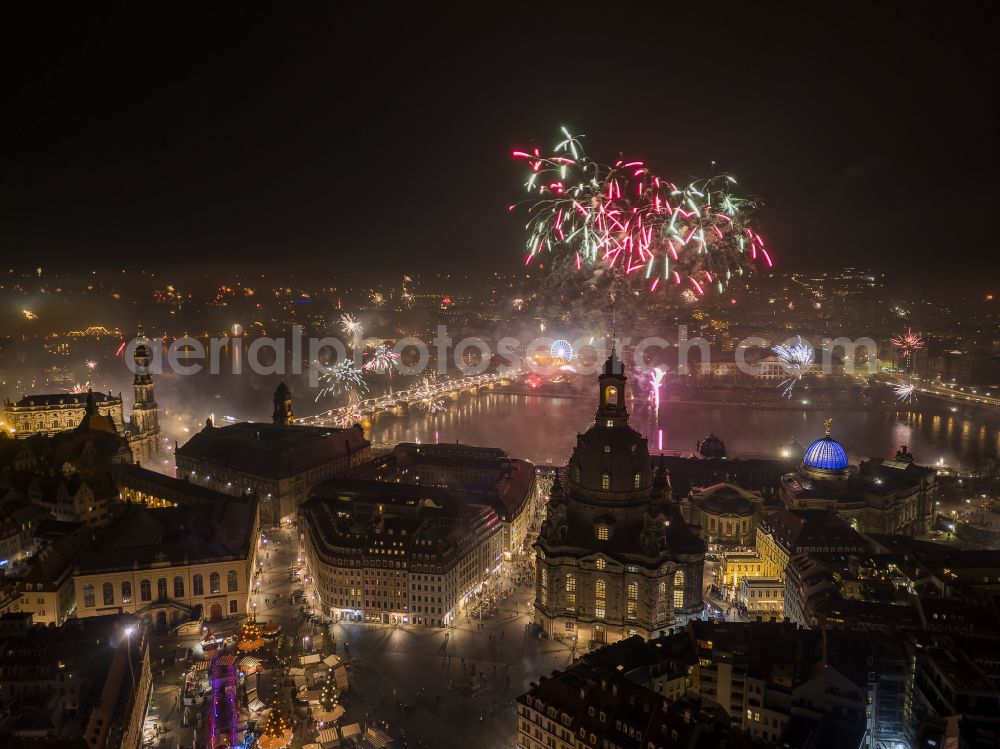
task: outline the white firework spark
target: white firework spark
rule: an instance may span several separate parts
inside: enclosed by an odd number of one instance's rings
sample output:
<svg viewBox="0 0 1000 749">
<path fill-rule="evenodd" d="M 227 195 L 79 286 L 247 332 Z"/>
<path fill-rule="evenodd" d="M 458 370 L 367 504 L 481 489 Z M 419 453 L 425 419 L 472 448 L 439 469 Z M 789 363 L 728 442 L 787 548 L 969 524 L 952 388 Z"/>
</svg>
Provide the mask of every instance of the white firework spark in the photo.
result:
<svg viewBox="0 0 1000 749">
<path fill-rule="evenodd" d="M 436 413 L 446 410 L 445 400 L 439 395 L 435 393 L 429 380 L 425 378 L 422 385 L 417 391 L 417 398 L 416 407 L 430 413 Z"/>
<path fill-rule="evenodd" d="M 782 394 L 786 398 L 791 398 L 795 387 L 805 372 L 815 361 L 814 350 L 810 344 L 802 340 L 800 336 L 796 336 L 797 342 L 790 346 L 782 344 L 774 346 L 772 350 L 777 356 L 784 370 L 788 377 L 779 384 Z"/>
<path fill-rule="evenodd" d="M 916 386 L 911 383 L 907 383 L 900 380 L 897 380 L 893 386 L 893 389 L 898 402 L 905 403 L 911 403 L 915 396 Z"/>
<path fill-rule="evenodd" d="M 354 367 L 352 362 L 346 360 L 325 368 L 327 370 L 320 376 L 319 381 L 321 388 L 314 401 L 316 401 L 325 396 L 333 396 L 343 392 L 368 392 L 368 387 L 364 380 L 362 371 Z M 321 366 L 317 361 L 316 366 Z"/>
<path fill-rule="evenodd" d="M 353 316 L 349 314 L 345 314 L 341 316 L 340 325 L 342 332 L 349 337 L 352 348 L 358 348 L 363 340 L 363 328 L 362 323 Z"/>
<path fill-rule="evenodd" d="M 660 404 L 660 389 L 666 373 L 666 370 L 660 367 L 656 367 L 651 370 L 649 374 L 653 400 L 657 411 L 659 410 Z"/>
<path fill-rule="evenodd" d="M 91 371 L 93 371 L 97 366 L 97 362 L 94 360 L 88 360 L 85 362 L 85 366 Z"/>
</svg>

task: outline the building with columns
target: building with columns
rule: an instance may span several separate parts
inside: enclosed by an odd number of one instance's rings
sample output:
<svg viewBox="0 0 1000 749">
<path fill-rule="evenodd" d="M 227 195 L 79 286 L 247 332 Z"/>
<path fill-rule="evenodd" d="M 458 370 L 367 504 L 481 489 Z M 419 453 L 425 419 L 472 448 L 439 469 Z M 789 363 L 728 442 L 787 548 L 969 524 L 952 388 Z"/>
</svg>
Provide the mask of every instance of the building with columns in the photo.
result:
<svg viewBox="0 0 1000 749">
<path fill-rule="evenodd" d="M 593 426 L 579 437 L 568 467 L 567 486 L 554 482 L 547 514 L 536 547 L 535 622 L 548 637 L 576 638 L 581 644 L 612 642 L 637 634 L 649 640 L 676 624 L 679 616 L 696 614 L 703 608 L 702 589 L 705 542 L 687 526 L 675 504 L 669 502 L 665 472 L 658 471 L 654 478 L 646 439 L 630 426 L 625 400 L 626 374 L 614 346 L 598 380 L 598 405 Z"/>
</svg>

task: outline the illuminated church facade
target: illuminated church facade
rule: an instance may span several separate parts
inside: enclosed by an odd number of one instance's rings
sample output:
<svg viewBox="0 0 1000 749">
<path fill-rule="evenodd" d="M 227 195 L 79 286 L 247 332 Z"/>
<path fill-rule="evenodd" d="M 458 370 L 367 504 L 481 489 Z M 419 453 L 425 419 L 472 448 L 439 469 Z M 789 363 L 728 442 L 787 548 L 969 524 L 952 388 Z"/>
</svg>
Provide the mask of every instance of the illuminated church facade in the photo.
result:
<svg viewBox="0 0 1000 749">
<path fill-rule="evenodd" d="M 630 426 L 625 400 L 626 374 L 614 348 L 598 379 L 599 395 L 594 424 L 579 438 L 569 463 L 566 487 L 557 480 L 553 485 L 548 511 L 537 542 L 534 620 L 546 636 L 573 639 L 582 644 L 613 642 L 636 634 L 650 640 L 680 622 L 684 617 L 699 614 L 703 606 L 702 590 L 705 544 L 687 525 L 668 495 L 666 472 L 653 472 L 646 439 Z"/>
</svg>

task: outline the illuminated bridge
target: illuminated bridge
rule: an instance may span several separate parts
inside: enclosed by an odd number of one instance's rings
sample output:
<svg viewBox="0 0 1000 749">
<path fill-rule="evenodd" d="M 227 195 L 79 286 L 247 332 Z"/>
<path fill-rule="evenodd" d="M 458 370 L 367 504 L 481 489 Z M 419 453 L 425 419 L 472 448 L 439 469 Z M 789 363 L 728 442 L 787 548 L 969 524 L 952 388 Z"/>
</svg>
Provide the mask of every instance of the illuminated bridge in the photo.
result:
<svg viewBox="0 0 1000 749">
<path fill-rule="evenodd" d="M 499 374 L 491 373 L 438 381 L 428 381 L 422 386 L 380 396 L 364 399 L 350 405 L 328 410 L 316 415 L 295 419 L 296 423 L 305 425 L 342 427 L 370 420 L 377 415 L 387 413 L 404 417 L 411 408 L 435 409 L 435 404 L 447 400 L 458 400 L 463 393 L 473 395 L 515 382 L 520 375 L 513 373 Z"/>
</svg>

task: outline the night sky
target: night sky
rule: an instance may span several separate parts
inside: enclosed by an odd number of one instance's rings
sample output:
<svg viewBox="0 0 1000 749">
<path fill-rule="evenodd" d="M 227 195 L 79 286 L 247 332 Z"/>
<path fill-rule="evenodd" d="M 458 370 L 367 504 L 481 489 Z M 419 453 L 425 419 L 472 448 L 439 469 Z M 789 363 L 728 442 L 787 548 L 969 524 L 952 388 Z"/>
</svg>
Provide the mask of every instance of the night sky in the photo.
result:
<svg viewBox="0 0 1000 749">
<path fill-rule="evenodd" d="M 810 3 L 727 15 L 722 3 L 696 14 L 667 3 L 659 14 L 610 4 L 603 12 L 563 12 L 548 19 L 510 5 L 464 5 L 458 14 L 400 16 L 385 3 L 368 19 L 343 15 L 333 3 L 326 14 L 293 13 L 282 3 L 267 13 L 201 3 L 197 12 L 162 15 L 150 10 L 69 12 L 4 19 L 0 240 L 5 265 L 73 269 L 202 264 L 330 271 L 515 270 L 521 266 L 522 222 L 505 211 L 521 194 L 522 165 L 508 158 L 511 148 L 553 145 L 562 123 L 585 135 L 589 153 L 604 162 L 623 155 L 647 160 L 658 173 L 678 181 L 711 173 L 711 162 L 739 177 L 742 191 L 765 198 L 764 229 L 781 270 L 824 270 L 857 263 L 907 277 L 968 274 L 972 264 L 998 269 L 994 211 L 998 201 L 996 25 L 969 6 L 900 4 L 874 12 L 869 4 L 838 4 L 819 16 Z"/>
</svg>

